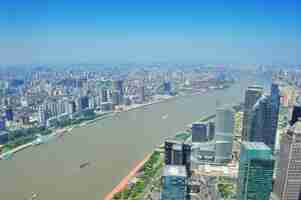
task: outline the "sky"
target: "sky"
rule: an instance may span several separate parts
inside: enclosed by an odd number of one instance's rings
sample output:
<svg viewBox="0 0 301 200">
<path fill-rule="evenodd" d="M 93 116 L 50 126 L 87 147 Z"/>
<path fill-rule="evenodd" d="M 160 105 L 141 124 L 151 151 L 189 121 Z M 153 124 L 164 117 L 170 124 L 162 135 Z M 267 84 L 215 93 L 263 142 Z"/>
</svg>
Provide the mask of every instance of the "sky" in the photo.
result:
<svg viewBox="0 0 301 200">
<path fill-rule="evenodd" d="M 299 0 L 254 0 L 250 1 L 236 0 L 219 1 L 215 0 L 130 0 L 87 0 L 83 1 L 71 0 L 16 0 L 10 1 L 1 1 L 0 10 L 0 64 L 53 64 L 123 62 L 167 62 L 224 63 L 259 64 L 301 64 L 301 57 L 296 54 L 301 51 L 300 31 L 301 27 L 301 6 Z"/>
</svg>

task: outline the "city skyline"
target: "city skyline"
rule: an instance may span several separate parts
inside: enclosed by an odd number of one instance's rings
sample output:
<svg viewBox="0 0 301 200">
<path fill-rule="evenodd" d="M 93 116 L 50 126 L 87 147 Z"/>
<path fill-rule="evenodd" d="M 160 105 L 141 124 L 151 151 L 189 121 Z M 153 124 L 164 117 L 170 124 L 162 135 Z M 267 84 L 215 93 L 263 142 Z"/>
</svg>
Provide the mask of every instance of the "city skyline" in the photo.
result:
<svg viewBox="0 0 301 200">
<path fill-rule="evenodd" d="M 284 1 L 286 2 L 264 1 L 254 1 L 250 3 L 235 1 L 224 3 L 220 1 L 208 2 L 187 1 L 183 2 L 159 1 L 146 2 L 132 1 L 108 2 L 100 1 L 78 2 L 65 1 L 37 2 L 32 1 L 22 2 L 6 2 L 1 5 L 0 12 L 2 32 L 0 52 L 1 64 L 38 64 L 45 63 L 54 64 L 120 62 L 187 62 L 220 63 L 291 64 L 301 63 L 296 53 L 301 50 L 301 45 L 297 35 L 300 31 L 300 15 L 297 11 L 301 7 L 296 0 Z"/>
</svg>

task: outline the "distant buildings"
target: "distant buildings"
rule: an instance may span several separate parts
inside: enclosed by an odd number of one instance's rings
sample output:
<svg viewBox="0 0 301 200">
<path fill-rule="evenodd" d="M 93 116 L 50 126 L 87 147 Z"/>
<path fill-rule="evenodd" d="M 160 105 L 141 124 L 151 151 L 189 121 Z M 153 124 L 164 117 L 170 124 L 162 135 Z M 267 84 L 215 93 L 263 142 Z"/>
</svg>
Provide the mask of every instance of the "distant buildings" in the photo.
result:
<svg viewBox="0 0 301 200">
<path fill-rule="evenodd" d="M 81 111 L 87 109 L 89 106 L 89 97 L 87 96 L 80 96 L 78 99 L 78 103 L 79 111 Z"/>
<path fill-rule="evenodd" d="M 0 131 L 5 131 L 6 129 L 6 125 L 5 118 L 4 117 L 0 117 Z"/>
<path fill-rule="evenodd" d="M 242 134 L 242 140 L 243 140 L 247 141 L 248 139 L 251 127 L 251 116 L 252 110 L 254 105 L 261 96 L 263 92 L 263 88 L 259 86 L 249 86 L 245 93 L 244 108 Z"/>
<path fill-rule="evenodd" d="M 207 125 L 206 123 L 196 122 L 192 124 L 192 129 L 191 127 L 192 133 L 192 142 L 206 142 L 207 140 Z"/>
<path fill-rule="evenodd" d="M 123 85 L 124 81 L 122 80 L 115 80 L 113 83 L 114 88 L 112 94 L 112 101 L 114 106 L 116 105 L 120 105 L 124 103 L 123 100 L 124 102 L 124 87 Z"/>
<path fill-rule="evenodd" d="M 9 121 L 13 121 L 13 116 L 14 118 L 13 113 L 13 109 L 11 107 L 7 107 L 5 110 L 5 116 L 8 122 Z"/>
<path fill-rule="evenodd" d="M 239 168 L 237 190 L 237 199 L 242 200 L 269 200 L 272 189 L 272 180 L 273 176 L 274 160 L 271 149 L 262 142 L 243 142 L 241 146 L 240 158 L 239 163 Z"/>
<path fill-rule="evenodd" d="M 5 144 L 8 142 L 9 138 L 9 133 L 6 131 L 0 131 L 0 145 Z"/>
<path fill-rule="evenodd" d="M 188 182 L 188 178 L 185 166 L 177 165 L 166 165 L 164 168 L 162 178 L 162 185 L 161 200 L 185 200 L 189 198 L 187 198 L 188 192 L 187 188 Z"/>
<path fill-rule="evenodd" d="M 164 81 L 163 86 L 164 94 L 169 95 L 171 95 L 171 82 L 169 81 Z"/>
<path fill-rule="evenodd" d="M 277 174 L 275 183 L 274 188 L 273 196 L 278 200 L 297 200 L 301 194 L 300 195 L 301 181 L 301 121 L 297 121 L 291 126 L 287 132 L 283 137 L 280 146 L 280 154 Z"/>
<path fill-rule="evenodd" d="M 103 87 L 102 89 L 101 87 L 101 96 L 102 102 L 108 102 L 109 98 L 108 97 L 108 93 L 107 89 Z"/>
</svg>

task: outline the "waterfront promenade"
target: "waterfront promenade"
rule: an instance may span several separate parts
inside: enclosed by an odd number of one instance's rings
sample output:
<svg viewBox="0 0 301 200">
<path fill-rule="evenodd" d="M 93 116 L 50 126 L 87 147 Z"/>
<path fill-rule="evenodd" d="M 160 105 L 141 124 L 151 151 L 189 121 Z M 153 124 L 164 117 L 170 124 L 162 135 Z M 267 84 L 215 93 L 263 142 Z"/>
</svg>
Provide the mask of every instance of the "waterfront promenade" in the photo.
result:
<svg viewBox="0 0 301 200">
<path fill-rule="evenodd" d="M 113 189 L 110 193 L 105 196 L 104 200 L 112 200 L 115 194 L 122 191 L 122 190 L 126 188 L 129 182 L 139 171 L 147 161 L 150 157 L 151 154 L 150 154 L 146 156 L 142 161 L 138 162 L 126 177 L 123 178 L 119 184 L 115 187 Z"/>
</svg>

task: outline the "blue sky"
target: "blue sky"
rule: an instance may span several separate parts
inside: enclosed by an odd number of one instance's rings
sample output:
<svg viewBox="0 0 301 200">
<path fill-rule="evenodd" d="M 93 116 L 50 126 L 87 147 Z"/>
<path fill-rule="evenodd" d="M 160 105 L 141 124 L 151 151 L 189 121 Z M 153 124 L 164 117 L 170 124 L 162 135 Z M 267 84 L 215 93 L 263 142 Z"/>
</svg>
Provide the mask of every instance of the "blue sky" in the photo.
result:
<svg viewBox="0 0 301 200">
<path fill-rule="evenodd" d="M 126 62 L 130 61 L 143 62 L 190 62 L 213 63 L 300 63 L 301 57 L 296 53 L 301 52 L 300 31 L 300 3 L 296 0 L 254 0 L 250 1 L 232 0 L 225 1 L 187 0 L 183 1 L 169 0 L 131 0 L 84 1 L 68 0 L 51 0 L 47 1 L 35 0 L 20 0 L 8 1 L 1 2 L 0 11 L 0 63 L 5 64 L 50 63 L 81 63 Z"/>
</svg>

